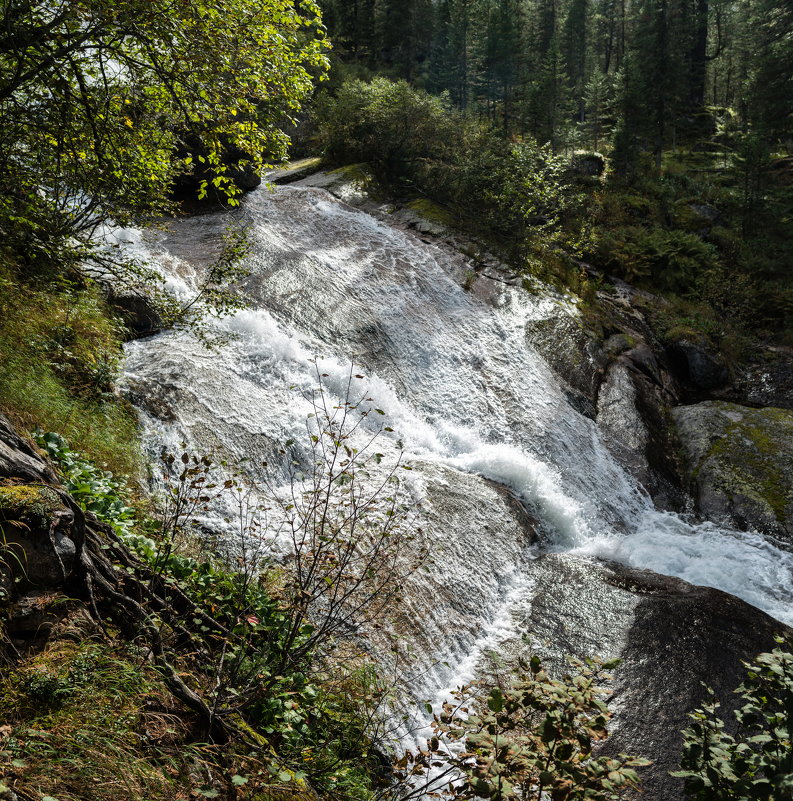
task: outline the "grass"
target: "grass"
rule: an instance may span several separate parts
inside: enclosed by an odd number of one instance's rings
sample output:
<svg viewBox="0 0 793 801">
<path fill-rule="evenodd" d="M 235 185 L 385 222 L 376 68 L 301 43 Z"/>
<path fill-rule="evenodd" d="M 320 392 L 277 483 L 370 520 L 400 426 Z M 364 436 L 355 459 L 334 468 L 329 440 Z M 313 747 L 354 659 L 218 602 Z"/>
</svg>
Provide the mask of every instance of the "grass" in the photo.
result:
<svg viewBox="0 0 793 801">
<path fill-rule="evenodd" d="M 62 801 L 116 801 L 120 799 L 174 799 L 180 797 L 179 789 L 190 785 L 191 752 L 183 750 L 187 729 L 180 710 L 175 707 L 154 671 L 134 647 L 89 639 L 80 640 L 58 639 L 39 655 L 4 673 L 0 685 L 0 715 L 5 725 L 0 743 L 4 782 L 26 798 L 50 796 Z M 199 786 L 201 779 L 197 774 L 193 782 Z"/>
<path fill-rule="evenodd" d="M 19 428 L 29 432 L 37 428 L 62 433 L 75 448 L 88 454 L 100 465 L 119 475 L 136 475 L 141 468 L 135 415 L 131 407 L 115 394 L 113 384 L 120 368 L 122 336 L 120 325 L 111 316 L 98 290 L 93 287 L 75 287 L 65 283 L 35 286 L 19 280 L 9 265 L 0 263 L 0 409 Z"/>
</svg>

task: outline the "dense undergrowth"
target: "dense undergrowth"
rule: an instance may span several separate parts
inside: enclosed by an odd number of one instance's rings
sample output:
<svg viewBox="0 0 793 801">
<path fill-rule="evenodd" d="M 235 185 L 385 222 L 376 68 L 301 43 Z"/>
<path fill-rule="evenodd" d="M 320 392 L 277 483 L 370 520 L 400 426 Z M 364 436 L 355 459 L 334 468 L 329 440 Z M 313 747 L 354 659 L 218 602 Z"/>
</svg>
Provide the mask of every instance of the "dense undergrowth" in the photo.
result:
<svg viewBox="0 0 793 801">
<path fill-rule="evenodd" d="M 257 562 L 243 551 L 236 568 L 209 543 L 191 537 L 192 515 L 215 488 L 207 479 L 209 459 L 165 459 L 179 467 L 165 517 L 155 518 L 129 505 L 123 485 L 72 448 L 59 434 L 38 434 L 38 441 L 61 470 L 65 486 L 82 508 L 107 523 L 139 561 L 151 581 L 188 600 L 199 617 L 180 623 L 151 607 L 147 625 L 155 625 L 181 678 L 224 723 L 217 732 L 172 694 L 143 631 L 130 630 L 100 599 L 98 622 L 81 603 L 59 592 L 46 593 L 35 601 L 56 622 L 43 650 L 33 649 L 27 656 L 7 650 L 0 688 L 0 761 L 5 783 L 21 798 L 91 799 L 175 799 L 203 797 L 292 799 L 314 797 L 369 799 L 380 763 L 372 748 L 372 725 L 385 692 L 364 659 L 348 648 L 343 661 L 326 662 L 329 652 L 310 645 L 313 629 L 288 600 L 288 583 L 275 564 Z"/>
<path fill-rule="evenodd" d="M 690 144 L 668 154 L 660 170 L 617 176 L 609 170 L 608 159 L 600 154 L 558 154 L 528 138 L 507 141 L 487 124 L 460 112 L 444 97 L 433 96 L 402 81 L 375 78 L 368 82 L 351 79 L 320 99 L 317 106 L 317 146 L 335 163 L 366 162 L 376 178 L 407 200 L 432 201 L 464 230 L 475 233 L 520 269 L 557 282 L 588 298 L 612 276 L 667 297 L 675 320 L 658 322 L 667 333 L 678 325 L 689 325 L 720 347 L 724 338 L 733 343 L 746 334 L 788 344 L 793 343 L 793 291 L 788 266 L 791 255 L 789 206 L 793 195 L 787 162 L 767 162 L 758 173 L 739 152 L 722 146 L 717 152 Z M 603 276 L 599 279 L 581 270 L 584 263 Z M 751 192 L 747 189 L 748 175 L 753 181 Z"/>
</svg>

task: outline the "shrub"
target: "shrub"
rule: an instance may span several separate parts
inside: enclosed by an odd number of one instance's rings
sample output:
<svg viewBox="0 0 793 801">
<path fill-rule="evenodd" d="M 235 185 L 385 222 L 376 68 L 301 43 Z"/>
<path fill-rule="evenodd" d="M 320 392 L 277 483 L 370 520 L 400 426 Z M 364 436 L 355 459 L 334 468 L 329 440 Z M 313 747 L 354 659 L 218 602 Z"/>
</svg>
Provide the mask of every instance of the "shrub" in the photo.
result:
<svg viewBox="0 0 793 801">
<path fill-rule="evenodd" d="M 567 161 L 530 139 L 507 145 L 488 125 L 464 118 L 443 96 L 437 97 L 404 83 L 378 78 L 371 82 L 353 81 L 342 84 L 335 97 L 325 96 L 318 105 L 318 142 L 330 160 L 341 163 L 368 162 L 377 177 L 398 188 L 451 206 L 457 215 L 471 221 L 482 234 L 499 236 L 508 250 L 518 252 L 528 236 L 552 241 L 563 219 L 579 199 L 566 180 Z"/>
<path fill-rule="evenodd" d="M 705 271 L 715 269 L 719 264 L 717 252 L 713 246 L 705 242 L 697 235 L 677 230 L 668 230 L 658 227 L 629 226 L 601 233 L 595 247 L 594 257 L 598 264 L 630 282 L 648 280 L 655 286 L 673 292 L 685 292 L 693 287 L 699 275 Z"/>
<path fill-rule="evenodd" d="M 716 715 L 720 704 L 714 698 L 690 714 L 693 723 L 683 732 L 684 744 L 680 770 L 671 774 L 685 780 L 684 786 L 687 797 L 696 801 L 782 801 L 793 797 L 793 652 L 776 647 L 772 652 L 759 654 L 752 663 L 745 662 L 746 678 L 736 691 L 744 703 L 734 714 L 739 728 L 735 736 L 727 734 L 725 722 Z M 781 646 L 785 641 L 779 637 L 778 642 Z"/>
<path fill-rule="evenodd" d="M 446 97 L 437 97 L 413 88 L 405 81 L 392 82 L 384 78 L 377 78 L 370 82 L 355 80 L 342 85 L 335 96 L 325 95 L 318 104 L 317 113 L 319 126 L 318 143 L 328 157 L 338 163 L 369 162 L 386 180 L 409 179 L 421 171 L 418 163 L 424 161 L 449 161 L 454 142 L 459 141 L 463 123 L 458 113 L 453 111 Z"/>
<path fill-rule="evenodd" d="M 607 737 L 607 725 L 611 715 L 604 700 L 603 682 L 609 678 L 605 671 L 615 666 L 618 661 L 603 663 L 598 660 L 571 661 L 575 671 L 559 680 L 552 679 L 542 668 L 539 658 L 532 657 L 527 674 L 493 686 L 477 685 L 457 690 L 433 721 L 434 736 L 428 741 L 427 758 L 421 753 L 411 773 L 422 773 L 430 764 L 437 771 L 429 774 L 428 785 L 433 789 L 444 787 L 443 793 L 454 799 L 484 798 L 493 801 L 552 799 L 558 801 L 585 799 L 608 801 L 622 797 L 625 792 L 638 789 L 639 777 L 634 769 L 649 764 L 647 760 L 623 755 L 616 757 L 594 756 L 593 746 Z M 413 758 L 410 754 L 400 765 L 404 772 Z"/>
</svg>

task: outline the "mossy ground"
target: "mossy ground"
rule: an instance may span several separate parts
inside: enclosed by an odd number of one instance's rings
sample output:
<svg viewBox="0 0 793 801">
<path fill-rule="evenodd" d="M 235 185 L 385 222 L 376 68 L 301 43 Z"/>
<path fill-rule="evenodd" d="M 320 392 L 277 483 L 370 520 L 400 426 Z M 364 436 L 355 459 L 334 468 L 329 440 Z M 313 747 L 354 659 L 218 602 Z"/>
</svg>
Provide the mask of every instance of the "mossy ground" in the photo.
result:
<svg viewBox="0 0 793 801">
<path fill-rule="evenodd" d="M 153 801 L 189 798 L 214 776 L 206 758 L 206 747 L 191 743 L 189 717 L 174 703 L 143 653 L 133 646 L 97 636 L 84 639 L 56 638 L 43 652 L 3 671 L 0 681 L 0 761 L 4 783 L 24 798 L 54 797 L 61 801 L 115 801 L 122 799 L 149 799 Z"/>
</svg>

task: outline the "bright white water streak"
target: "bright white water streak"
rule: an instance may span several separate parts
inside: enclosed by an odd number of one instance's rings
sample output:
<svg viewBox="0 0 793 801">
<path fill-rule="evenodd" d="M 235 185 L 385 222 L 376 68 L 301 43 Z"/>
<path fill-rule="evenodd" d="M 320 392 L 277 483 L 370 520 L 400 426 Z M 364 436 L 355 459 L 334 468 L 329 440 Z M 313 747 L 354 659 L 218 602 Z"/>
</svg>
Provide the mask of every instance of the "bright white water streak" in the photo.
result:
<svg viewBox="0 0 793 801">
<path fill-rule="evenodd" d="M 433 469 L 450 476 L 460 472 L 483 476 L 511 487 L 541 522 L 545 549 L 607 558 L 731 592 L 785 622 L 793 623 L 793 557 L 754 533 L 741 533 L 709 524 L 693 525 L 677 515 L 656 511 L 645 494 L 616 463 L 601 442 L 596 424 L 572 410 L 549 368 L 526 341 L 526 321 L 574 313 L 569 302 L 548 292 L 538 296 L 497 284 L 488 298 L 464 291 L 459 282 L 466 269 L 465 257 L 428 244 L 337 201 L 320 189 L 294 187 L 248 195 L 242 211 L 252 227 L 254 275 L 248 285 L 253 307 L 218 324 L 240 336 L 217 352 L 207 352 L 191 335 L 171 333 L 129 344 L 126 377 L 133 397 L 139 397 L 153 450 L 162 442 L 188 441 L 198 449 L 215 448 L 255 462 L 272 458 L 273 443 L 304 437 L 309 406 L 293 388 L 308 389 L 316 385 L 315 355 L 328 393 L 342 398 L 352 361 L 368 377 L 356 383 L 387 416 L 371 415 L 392 428 L 392 445 L 399 439 L 417 466 L 409 489 L 417 499 L 423 497 Z M 483 585 L 478 623 L 453 645 L 441 645 L 442 621 L 435 623 L 436 658 L 456 663 L 424 684 L 427 695 L 467 677 L 480 654 L 509 637 L 510 606 L 523 604 L 530 587 L 520 572 L 527 553 L 506 546 L 476 576 Z M 173 234 L 151 247 L 171 254 L 162 258 L 164 271 L 190 275 L 191 269 L 180 269 L 179 258 L 201 264 L 207 245 L 218 240 L 224 220 L 209 214 L 179 223 Z M 459 535 L 462 555 L 450 570 L 464 588 L 474 561 L 484 559 L 479 529 Z M 449 532 L 437 531 L 433 534 L 441 543 Z M 501 578 L 484 587 L 491 573 Z"/>
</svg>

